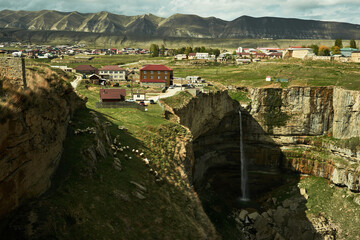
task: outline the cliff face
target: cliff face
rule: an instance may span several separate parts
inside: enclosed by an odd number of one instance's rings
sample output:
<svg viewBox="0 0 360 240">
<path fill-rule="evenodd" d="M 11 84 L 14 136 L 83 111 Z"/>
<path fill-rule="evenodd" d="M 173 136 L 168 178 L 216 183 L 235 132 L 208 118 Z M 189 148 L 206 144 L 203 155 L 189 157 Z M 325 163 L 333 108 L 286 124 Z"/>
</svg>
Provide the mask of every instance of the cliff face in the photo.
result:
<svg viewBox="0 0 360 240">
<path fill-rule="evenodd" d="M 287 89 L 275 88 L 253 88 L 248 90 L 251 101 L 244 109 L 227 96 L 226 92 L 200 96 L 191 100 L 188 104 L 180 109 L 168 109 L 168 113 L 176 116 L 177 122 L 189 128 L 193 136 L 192 147 L 191 175 L 195 183 L 202 180 L 212 178 L 209 175 L 238 168 L 240 163 L 239 136 L 239 108 L 242 112 L 242 118 L 244 146 L 244 154 L 247 160 L 251 171 L 285 169 L 314 175 L 326 178 L 337 184 L 346 186 L 353 190 L 360 191 L 356 175 L 360 175 L 356 167 L 360 162 L 358 149 L 343 147 L 327 142 L 320 143 L 307 140 L 314 137 L 327 136 L 333 136 L 338 139 L 347 139 L 360 136 L 359 100 L 360 92 L 345 90 L 340 88 L 326 87 L 293 87 Z"/>
<path fill-rule="evenodd" d="M 335 88 L 333 98 L 334 115 L 333 124 L 333 136 L 340 139 L 344 138 L 359 137 L 360 135 L 360 92 L 358 91 L 345 90 L 340 88 Z"/>
<path fill-rule="evenodd" d="M 288 136 L 313 135 L 321 135 L 326 133 L 331 130 L 333 117 L 333 88 L 310 88 L 294 87 L 288 89 L 258 88 L 250 89 L 251 104 L 250 107 L 250 113 L 262 127 L 267 132 L 275 136 L 283 137 Z"/>
<path fill-rule="evenodd" d="M 8 86 L 5 90 L 10 98 L 0 109 L 7 116 L 1 115 L 0 125 L 0 218 L 15 209 L 23 202 L 30 198 L 35 197 L 47 190 L 50 185 L 50 179 L 58 164 L 62 153 L 62 143 L 66 135 L 66 129 L 71 116 L 75 109 L 83 105 L 83 103 L 70 87 L 61 80 L 48 78 L 48 80 L 36 75 L 36 83 L 26 90 L 16 89 Z"/>
</svg>

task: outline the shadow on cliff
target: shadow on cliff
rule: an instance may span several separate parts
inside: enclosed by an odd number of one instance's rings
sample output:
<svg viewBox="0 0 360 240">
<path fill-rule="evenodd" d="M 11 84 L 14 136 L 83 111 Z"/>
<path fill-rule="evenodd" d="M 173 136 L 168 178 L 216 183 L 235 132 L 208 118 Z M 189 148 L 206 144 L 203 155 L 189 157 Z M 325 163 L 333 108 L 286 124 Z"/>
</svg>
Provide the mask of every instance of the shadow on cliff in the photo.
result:
<svg viewBox="0 0 360 240">
<path fill-rule="evenodd" d="M 0 233 L 1 239 L 147 239 L 203 239 L 207 237 L 216 239 L 216 232 L 206 215 L 202 210 L 201 205 L 190 188 L 181 188 L 163 176 L 160 181 L 154 165 L 148 166 L 142 161 L 142 157 L 131 149 L 142 149 L 146 154 L 153 150 L 144 143 L 135 138 L 125 129 L 108 121 L 108 116 L 85 108 L 78 111 L 70 123 L 67 132 L 67 137 L 64 143 L 64 149 L 58 169 L 52 179 L 52 185 L 50 189 L 38 198 L 27 202 L 21 207 L 12 213 L 6 221 L 6 228 Z M 124 146 L 129 146 L 125 152 L 115 156 L 106 138 L 108 133 Z M 93 127 L 98 131 L 98 123 L 104 134 L 97 141 L 97 134 L 93 134 Z M 104 148 L 106 153 L 102 156 Z M 109 143 L 114 144 L 113 139 Z M 108 132 L 104 129 L 106 125 Z"/>
<path fill-rule="evenodd" d="M 199 194 L 206 212 L 224 239 L 242 239 L 252 235 L 258 239 L 274 239 L 277 232 L 286 239 L 316 239 L 315 230 L 311 223 L 306 216 L 306 199 L 300 192 L 298 185 L 300 179 L 300 175 L 281 168 L 285 157 L 280 148 L 272 138 L 246 110 L 239 106 L 242 113 L 242 120 L 244 159 L 248 169 L 248 179 L 246 185 L 251 201 L 245 202 L 240 200 L 242 196 L 241 182 L 243 181 L 241 174 L 240 153 L 240 117 L 238 113 L 238 109 L 224 117 L 217 127 L 193 140 L 193 147 L 195 160 L 194 167 L 194 185 Z M 246 209 L 249 213 L 257 212 L 261 215 L 257 219 L 239 220 L 240 209 Z"/>
</svg>

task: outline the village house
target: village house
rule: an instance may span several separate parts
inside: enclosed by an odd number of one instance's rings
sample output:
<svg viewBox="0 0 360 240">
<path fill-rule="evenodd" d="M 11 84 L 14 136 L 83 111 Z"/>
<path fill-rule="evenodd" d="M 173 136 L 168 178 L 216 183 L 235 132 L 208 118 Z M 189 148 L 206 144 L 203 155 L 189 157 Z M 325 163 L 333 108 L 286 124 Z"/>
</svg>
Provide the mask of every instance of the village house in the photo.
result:
<svg viewBox="0 0 360 240">
<path fill-rule="evenodd" d="M 140 69 L 140 82 L 141 86 L 166 87 L 168 87 L 173 84 L 173 70 L 164 65 L 145 65 L 144 67 Z"/>
<path fill-rule="evenodd" d="M 209 59 L 209 53 L 196 53 L 196 59 Z"/>
<path fill-rule="evenodd" d="M 85 75 L 92 74 L 97 74 L 98 72 L 97 68 L 94 67 L 90 65 L 80 65 L 75 68 L 76 73 L 87 74 Z"/>
<path fill-rule="evenodd" d="M 124 89 L 101 89 L 99 90 L 100 98 L 101 102 L 117 102 L 124 101 L 126 96 L 126 90 Z"/>
<path fill-rule="evenodd" d="M 111 81 L 122 81 L 126 80 L 126 70 L 116 65 L 111 65 L 113 66 L 105 66 L 99 69 L 99 74 L 102 78 L 107 79 Z"/>
<path fill-rule="evenodd" d="M 175 60 L 182 60 L 187 59 L 187 55 L 185 54 L 178 54 L 175 56 Z"/>
<path fill-rule="evenodd" d="M 186 79 L 189 83 L 198 83 L 202 82 L 201 77 L 199 76 L 187 76 Z"/>
<path fill-rule="evenodd" d="M 196 53 L 189 53 L 188 56 L 189 61 L 190 60 L 194 60 L 198 58 L 196 58 Z"/>
<path fill-rule="evenodd" d="M 132 94 L 132 99 L 134 99 L 136 101 L 145 101 L 146 99 L 146 93 L 144 92 L 137 92 Z"/>
<path fill-rule="evenodd" d="M 313 49 L 311 48 L 293 47 L 291 47 L 287 49 L 282 53 L 282 58 L 298 58 L 303 59 L 307 58 L 312 57 L 314 56 Z"/>
<path fill-rule="evenodd" d="M 106 85 L 106 80 L 102 78 L 98 75 L 97 74 L 93 74 L 89 76 L 89 79 L 93 84 L 98 85 Z"/>
<path fill-rule="evenodd" d="M 342 56 L 349 57 L 353 56 L 352 55 L 352 52 L 359 51 L 358 49 L 352 48 L 341 48 L 340 51 Z"/>
<path fill-rule="evenodd" d="M 351 60 L 352 62 L 356 62 L 359 63 L 360 61 L 360 51 L 355 51 L 351 53 Z"/>
</svg>

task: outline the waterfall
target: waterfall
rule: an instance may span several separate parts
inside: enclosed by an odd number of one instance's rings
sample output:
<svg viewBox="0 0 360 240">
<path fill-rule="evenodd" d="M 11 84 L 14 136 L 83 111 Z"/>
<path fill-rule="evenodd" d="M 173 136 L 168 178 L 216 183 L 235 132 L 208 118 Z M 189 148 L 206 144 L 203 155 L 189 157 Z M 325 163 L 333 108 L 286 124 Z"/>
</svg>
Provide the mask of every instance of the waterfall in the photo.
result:
<svg viewBox="0 0 360 240">
<path fill-rule="evenodd" d="M 240 109 L 239 112 L 239 118 L 240 142 L 240 152 L 241 172 L 241 195 L 242 193 L 240 200 L 243 201 L 247 201 L 249 200 L 249 196 L 247 186 L 248 179 L 247 164 L 246 159 L 244 156 L 243 140 L 242 121 L 242 115 Z"/>
</svg>

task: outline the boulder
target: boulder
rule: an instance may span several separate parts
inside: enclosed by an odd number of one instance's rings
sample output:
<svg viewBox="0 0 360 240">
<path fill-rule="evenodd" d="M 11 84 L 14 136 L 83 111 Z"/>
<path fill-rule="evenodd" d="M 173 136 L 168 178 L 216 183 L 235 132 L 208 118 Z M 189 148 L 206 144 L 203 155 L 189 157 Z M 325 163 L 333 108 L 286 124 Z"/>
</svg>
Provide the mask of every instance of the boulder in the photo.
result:
<svg viewBox="0 0 360 240">
<path fill-rule="evenodd" d="M 261 215 L 257 212 L 254 212 L 250 214 L 247 216 L 251 219 L 249 220 L 252 220 L 253 222 L 256 221 L 256 219 Z"/>
<path fill-rule="evenodd" d="M 246 216 L 248 215 L 248 211 L 243 209 L 243 211 L 242 209 L 239 215 L 239 219 L 242 221 L 245 221 Z"/>
</svg>

